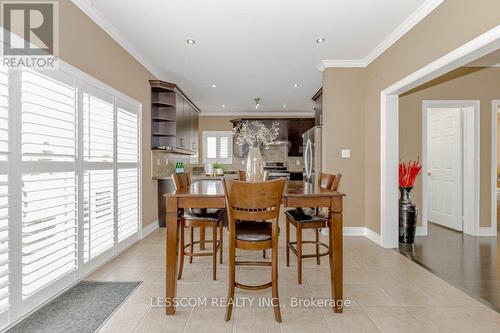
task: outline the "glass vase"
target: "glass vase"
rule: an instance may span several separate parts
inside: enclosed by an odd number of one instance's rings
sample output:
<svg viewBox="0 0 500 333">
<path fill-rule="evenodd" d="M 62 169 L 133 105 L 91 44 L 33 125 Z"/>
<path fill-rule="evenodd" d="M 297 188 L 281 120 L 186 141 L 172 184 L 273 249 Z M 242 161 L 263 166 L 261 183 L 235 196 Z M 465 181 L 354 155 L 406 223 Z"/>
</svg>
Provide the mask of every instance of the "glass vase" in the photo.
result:
<svg viewBox="0 0 500 333">
<path fill-rule="evenodd" d="M 259 147 L 249 147 L 249 150 L 247 158 L 246 169 L 246 181 L 264 181 L 264 166 L 262 157 L 261 152 Z"/>
</svg>

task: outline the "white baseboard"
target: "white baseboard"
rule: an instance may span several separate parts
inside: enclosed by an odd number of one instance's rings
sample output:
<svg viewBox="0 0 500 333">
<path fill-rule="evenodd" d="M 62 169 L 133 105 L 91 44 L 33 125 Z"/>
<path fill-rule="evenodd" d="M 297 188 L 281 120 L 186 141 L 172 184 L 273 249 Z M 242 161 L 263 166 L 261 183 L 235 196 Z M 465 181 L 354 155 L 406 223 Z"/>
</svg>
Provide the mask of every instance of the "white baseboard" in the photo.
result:
<svg viewBox="0 0 500 333">
<path fill-rule="evenodd" d="M 343 230 L 343 235 L 346 236 L 365 236 L 366 234 L 366 228 L 364 227 L 344 227 Z"/>
<path fill-rule="evenodd" d="M 343 230 L 343 235 L 346 236 L 363 236 L 374 242 L 378 245 L 382 244 L 381 243 L 380 239 L 380 235 L 378 234 L 366 227 L 344 227 Z M 321 231 L 322 235 L 327 236 L 328 236 L 328 229 L 324 227 Z"/>
<path fill-rule="evenodd" d="M 378 245 L 381 246 L 381 238 L 380 234 L 377 233 L 366 227 L 365 228 L 365 236 L 372 241 Z"/>
<path fill-rule="evenodd" d="M 159 222 L 160 221 L 156 220 L 155 221 L 143 228 L 142 231 L 141 239 L 145 238 L 146 237 L 157 229 L 159 228 Z"/>
<path fill-rule="evenodd" d="M 417 226 L 416 229 L 416 236 L 427 236 L 427 230 L 423 227 L 425 226 Z"/>
<path fill-rule="evenodd" d="M 480 227 L 477 236 L 487 236 L 489 237 L 494 236 L 496 235 L 492 232 L 492 228 L 490 227 Z"/>
</svg>

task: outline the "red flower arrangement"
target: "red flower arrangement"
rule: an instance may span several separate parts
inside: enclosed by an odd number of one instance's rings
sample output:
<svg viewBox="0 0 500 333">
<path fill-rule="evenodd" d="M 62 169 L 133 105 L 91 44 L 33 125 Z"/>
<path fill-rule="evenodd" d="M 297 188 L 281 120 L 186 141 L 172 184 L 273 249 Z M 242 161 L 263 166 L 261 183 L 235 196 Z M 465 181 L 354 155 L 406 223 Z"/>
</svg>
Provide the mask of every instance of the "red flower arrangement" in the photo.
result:
<svg viewBox="0 0 500 333">
<path fill-rule="evenodd" d="M 413 187 L 417 176 L 421 173 L 422 166 L 419 160 L 416 161 L 402 162 L 399 163 L 399 187 Z"/>
</svg>

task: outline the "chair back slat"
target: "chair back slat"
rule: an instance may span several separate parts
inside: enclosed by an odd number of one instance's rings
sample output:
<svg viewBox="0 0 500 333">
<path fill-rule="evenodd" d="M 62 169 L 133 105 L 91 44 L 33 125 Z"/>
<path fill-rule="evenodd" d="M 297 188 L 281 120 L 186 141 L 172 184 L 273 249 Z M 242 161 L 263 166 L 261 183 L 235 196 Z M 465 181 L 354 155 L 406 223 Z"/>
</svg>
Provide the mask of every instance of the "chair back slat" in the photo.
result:
<svg viewBox="0 0 500 333">
<path fill-rule="evenodd" d="M 331 174 L 325 173 L 321 173 L 319 178 L 318 179 L 318 184 L 320 188 L 329 189 L 331 189 L 332 185 L 334 182 L 335 176 Z"/>
<path fill-rule="evenodd" d="M 337 191 L 339 186 L 342 176 L 339 172 L 335 177 L 334 175 L 334 179 L 330 188 L 333 191 Z"/>
<path fill-rule="evenodd" d="M 185 173 L 176 173 L 172 174 L 172 178 L 174 182 L 175 189 L 178 190 L 182 188 L 189 187 L 191 184 L 191 180 L 190 175 L 191 174 L 183 172 Z"/>
<path fill-rule="evenodd" d="M 285 179 L 280 179 L 262 182 L 247 182 L 225 178 L 224 185 L 228 212 L 231 220 L 260 221 L 264 220 L 277 219 L 279 214 L 279 209 L 285 181 Z"/>
</svg>

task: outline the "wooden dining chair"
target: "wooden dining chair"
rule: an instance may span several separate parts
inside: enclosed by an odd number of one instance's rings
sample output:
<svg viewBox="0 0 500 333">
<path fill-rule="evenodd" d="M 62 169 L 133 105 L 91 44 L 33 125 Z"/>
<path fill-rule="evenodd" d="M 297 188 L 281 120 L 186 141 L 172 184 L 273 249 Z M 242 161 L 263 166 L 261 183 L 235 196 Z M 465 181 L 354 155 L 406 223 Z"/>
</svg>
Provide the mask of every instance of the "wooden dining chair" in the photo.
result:
<svg viewBox="0 0 500 333">
<path fill-rule="evenodd" d="M 316 258 L 317 265 L 320 265 L 320 257 L 329 255 L 329 246 L 319 240 L 319 229 L 328 227 L 328 216 L 321 213 L 319 208 L 297 208 L 291 210 L 285 211 L 286 219 L 286 263 L 288 268 L 290 265 L 290 250 L 297 256 L 297 265 L 298 283 L 302 284 L 302 260 L 306 258 Z M 317 185 L 322 188 L 337 191 L 341 178 L 341 174 L 334 175 L 321 173 Z M 315 240 L 302 240 L 302 231 L 305 229 L 314 229 L 315 233 Z M 303 244 L 315 244 L 315 254 L 303 254 Z M 296 228 L 296 241 L 291 243 L 290 239 L 290 224 Z M 320 252 L 320 247 L 326 248 L 326 252 Z"/>
<path fill-rule="evenodd" d="M 238 177 L 240 181 L 246 181 L 246 172 L 242 170 L 238 170 Z M 265 248 L 262 252 L 262 255 L 265 260 L 266 258 L 266 252 Z"/>
<path fill-rule="evenodd" d="M 262 182 L 246 182 L 225 178 L 223 182 L 225 190 L 226 204 L 229 220 L 229 277 L 228 304 L 226 310 L 225 320 L 230 321 L 232 313 L 235 288 L 250 290 L 260 290 L 272 287 L 273 306 L 276 321 L 281 322 L 281 314 L 279 305 L 278 290 L 278 229 L 280 205 L 285 182 L 285 179 Z M 247 285 L 235 281 L 235 270 L 237 265 L 246 266 L 271 266 L 271 282 L 258 285 Z M 272 248 L 272 257 L 271 262 L 265 261 L 236 261 L 236 249 L 259 251 Z"/>
<path fill-rule="evenodd" d="M 178 279 L 181 279 L 182 275 L 185 255 L 189 257 L 189 263 L 193 263 L 193 257 L 200 256 L 212 256 L 213 262 L 213 280 L 216 280 L 217 264 L 217 250 L 219 250 L 219 255 L 220 265 L 223 261 L 223 209 L 187 208 L 180 217 L 180 258 Z M 212 252 L 194 252 L 194 244 L 200 244 L 200 250 L 202 250 L 200 241 L 194 241 L 194 228 L 212 228 L 212 239 L 206 242 L 212 242 Z M 189 173 L 177 173 L 172 175 L 176 191 L 177 190 L 191 185 L 191 179 Z M 185 238 L 184 231 L 187 226 L 189 229 L 189 243 L 185 244 Z M 219 229 L 219 237 L 217 237 L 217 229 Z"/>
</svg>

